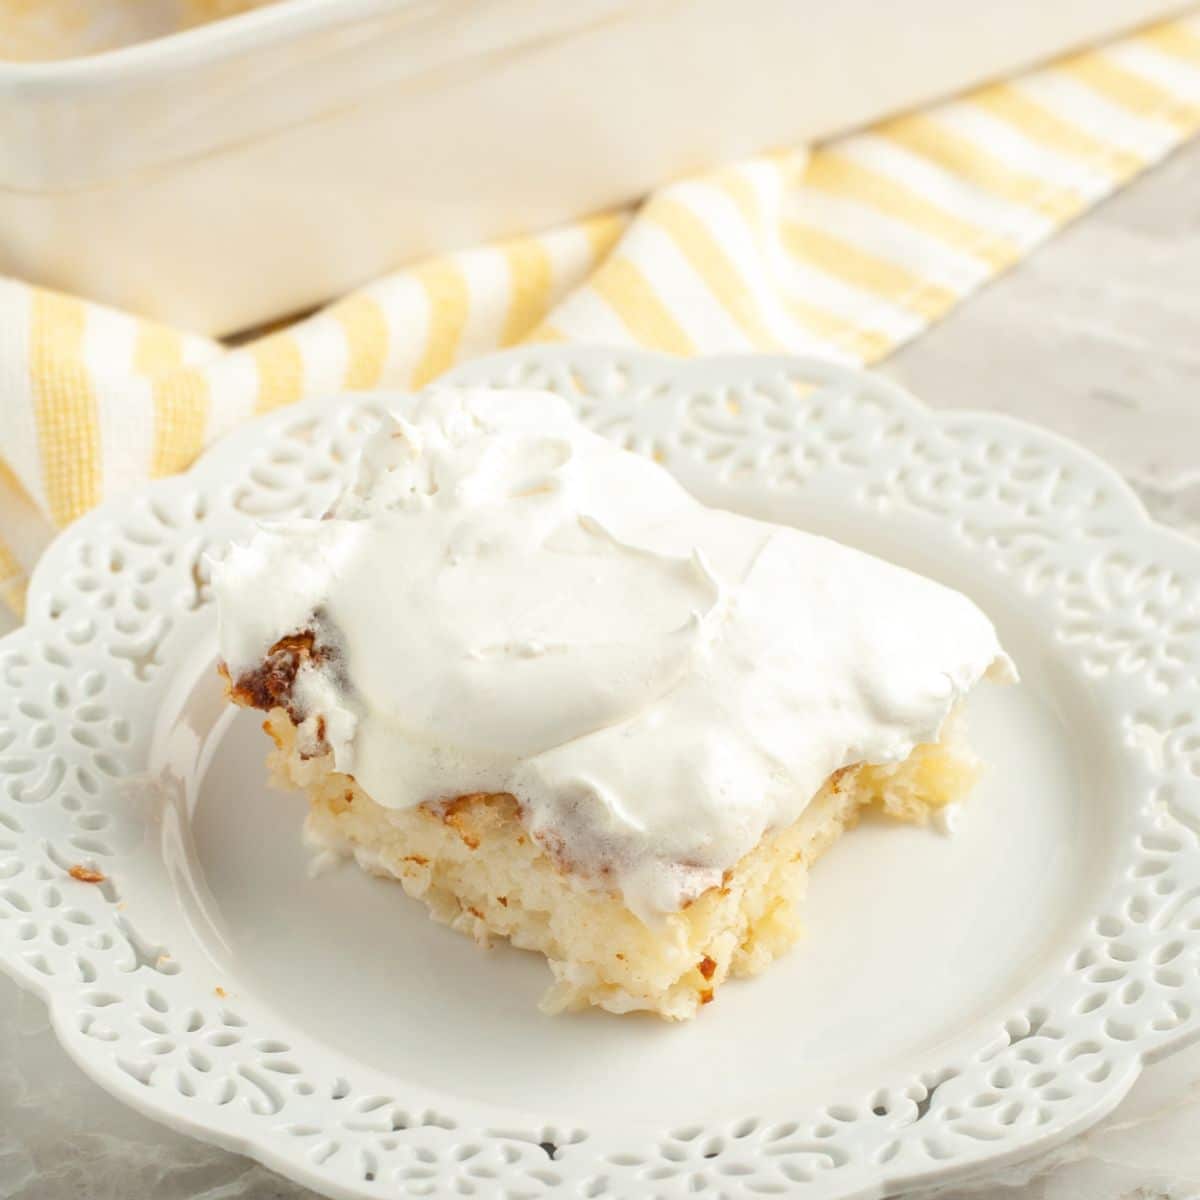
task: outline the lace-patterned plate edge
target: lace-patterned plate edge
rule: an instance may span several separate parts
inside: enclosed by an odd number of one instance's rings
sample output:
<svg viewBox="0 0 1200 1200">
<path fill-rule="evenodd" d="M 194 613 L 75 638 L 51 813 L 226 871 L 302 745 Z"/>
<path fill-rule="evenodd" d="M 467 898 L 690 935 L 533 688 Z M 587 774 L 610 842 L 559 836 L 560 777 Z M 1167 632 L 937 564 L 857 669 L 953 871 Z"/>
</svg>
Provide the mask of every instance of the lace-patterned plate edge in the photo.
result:
<svg viewBox="0 0 1200 1200">
<path fill-rule="evenodd" d="M 1066 441 L 999 415 L 929 411 L 885 380 L 828 364 L 785 358 L 677 359 L 621 350 L 528 348 L 465 365 L 448 378 L 456 382 L 550 387 L 566 397 L 589 425 L 708 487 L 838 495 L 868 514 L 895 514 L 949 528 L 961 554 L 977 561 L 1048 621 L 1048 635 L 1075 657 L 1121 736 L 1121 764 L 1136 792 L 1124 867 L 1061 973 L 993 1029 L 981 1030 L 974 1050 L 916 1078 L 893 1081 L 854 1102 L 800 1114 L 752 1113 L 718 1124 L 645 1132 L 574 1126 L 549 1113 L 538 1124 L 449 1100 L 368 1072 L 319 1045 L 278 1039 L 259 1013 L 204 990 L 170 949 L 183 934 L 122 898 L 156 886 L 136 829 L 112 796 L 138 782 L 152 735 L 148 718 L 181 657 L 208 623 L 207 556 L 258 518 L 321 511 L 381 409 L 378 396 L 307 402 L 258 420 L 218 444 L 187 474 L 107 504 L 62 534 L 33 575 L 27 625 L 0 643 L 0 965 L 49 1001 L 60 1041 L 89 1075 L 119 1098 L 166 1124 L 251 1156 L 328 1195 L 354 1197 L 443 1194 L 641 1196 L 801 1194 L 831 1200 L 877 1197 L 901 1187 L 946 1181 L 996 1159 L 1027 1154 L 1086 1127 L 1118 1103 L 1144 1063 L 1200 1036 L 1200 546 L 1150 521 L 1131 489 L 1100 462 Z"/>
</svg>

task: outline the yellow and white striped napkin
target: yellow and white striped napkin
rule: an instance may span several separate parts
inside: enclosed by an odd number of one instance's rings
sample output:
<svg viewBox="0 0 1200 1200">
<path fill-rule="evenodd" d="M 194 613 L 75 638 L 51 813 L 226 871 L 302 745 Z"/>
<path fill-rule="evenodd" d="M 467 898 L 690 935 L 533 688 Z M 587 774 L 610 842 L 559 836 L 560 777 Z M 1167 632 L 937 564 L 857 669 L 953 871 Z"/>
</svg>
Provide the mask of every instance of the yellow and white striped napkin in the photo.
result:
<svg viewBox="0 0 1200 1200">
<path fill-rule="evenodd" d="M 629 211 L 584 219 L 558 230 L 447 256 L 400 271 L 283 330 L 233 349 L 92 304 L 0 279 L 0 593 L 20 612 L 28 571 L 51 534 L 105 498 L 187 466 L 205 446 L 241 421 L 304 396 L 377 386 L 420 387 L 457 361 L 526 339 L 643 345 L 683 354 L 756 349 L 825 355 L 858 364 L 877 361 L 1092 204 L 1162 157 L 1200 128 L 1200 17 L 1189 17 L 1154 27 L 1108 46 L 823 146 L 768 155 L 667 187 Z"/>
</svg>

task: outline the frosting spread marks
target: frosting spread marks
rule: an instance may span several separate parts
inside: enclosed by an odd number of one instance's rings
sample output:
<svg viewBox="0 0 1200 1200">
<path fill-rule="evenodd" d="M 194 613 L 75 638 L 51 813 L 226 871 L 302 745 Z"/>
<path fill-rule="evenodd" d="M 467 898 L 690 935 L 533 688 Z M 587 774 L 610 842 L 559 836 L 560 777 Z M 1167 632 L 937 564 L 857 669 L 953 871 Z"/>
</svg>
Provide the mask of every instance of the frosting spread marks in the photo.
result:
<svg viewBox="0 0 1200 1200">
<path fill-rule="evenodd" d="M 365 449 L 355 479 L 325 519 L 263 524 L 246 545 L 233 547 L 216 572 L 222 658 L 240 698 L 263 708 L 282 702 L 300 726 L 304 752 L 326 751 L 384 807 L 406 807 L 484 791 L 515 795 L 529 829 L 582 873 L 619 889 L 630 907 L 645 917 L 677 909 L 710 886 L 769 830 L 793 821 L 831 773 L 852 763 L 901 761 L 918 743 L 935 739 L 948 712 L 985 673 L 1012 674 L 989 620 L 962 594 L 828 540 L 700 505 L 663 468 L 584 429 L 557 396 L 538 392 L 434 389 L 412 400 Z"/>
</svg>

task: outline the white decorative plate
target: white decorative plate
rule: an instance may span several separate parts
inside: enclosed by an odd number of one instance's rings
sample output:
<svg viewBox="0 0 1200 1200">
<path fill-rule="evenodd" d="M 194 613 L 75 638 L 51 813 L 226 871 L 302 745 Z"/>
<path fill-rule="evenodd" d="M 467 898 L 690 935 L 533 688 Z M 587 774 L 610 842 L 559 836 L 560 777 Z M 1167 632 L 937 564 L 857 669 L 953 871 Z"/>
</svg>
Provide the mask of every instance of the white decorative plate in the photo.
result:
<svg viewBox="0 0 1200 1200">
<path fill-rule="evenodd" d="M 1200 1034 L 1200 547 L 1151 524 L 1123 483 L 1085 453 L 1031 428 L 981 413 L 932 414 L 879 378 L 783 357 L 688 362 L 617 351 L 541 348 L 495 357 L 456 372 L 461 381 L 546 385 L 566 396 L 592 427 L 664 462 L 704 499 L 833 535 L 965 589 L 992 614 L 1024 674 L 1019 688 L 985 688 L 972 704 L 973 736 L 993 766 L 955 838 L 868 821 L 817 867 L 806 908 L 809 937 L 759 980 L 732 985 L 690 1026 L 595 1014 L 547 1019 L 534 1008 L 548 975 L 540 959 L 503 948 L 487 954 L 426 918 L 396 887 L 347 869 L 310 880 L 298 835 L 304 801 L 264 789 L 264 741 L 251 714 L 233 715 L 220 700 L 205 560 L 259 517 L 320 511 L 382 408 L 380 397 L 356 396 L 283 410 L 231 436 L 189 473 L 86 517 L 55 543 L 34 576 L 27 626 L 0 642 L 0 962 L 48 1000 L 62 1044 L 112 1094 L 172 1126 L 252 1156 L 330 1196 L 877 1197 L 1040 1148 L 1083 1128 L 1117 1104 L 1144 1063 Z M 81 883 L 67 873 L 76 863 L 97 868 L 108 882 Z"/>
</svg>

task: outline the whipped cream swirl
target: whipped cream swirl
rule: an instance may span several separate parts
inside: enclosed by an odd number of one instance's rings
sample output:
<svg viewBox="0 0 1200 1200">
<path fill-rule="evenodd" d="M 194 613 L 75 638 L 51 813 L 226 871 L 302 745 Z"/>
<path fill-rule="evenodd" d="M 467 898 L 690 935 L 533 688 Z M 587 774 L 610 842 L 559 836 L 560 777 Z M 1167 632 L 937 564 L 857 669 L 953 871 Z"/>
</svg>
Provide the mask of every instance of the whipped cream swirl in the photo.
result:
<svg viewBox="0 0 1200 1200">
<path fill-rule="evenodd" d="M 700 505 L 661 467 L 586 430 L 558 397 L 540 392 L 434 389 L 414 399 L 396 398 L 400 415 L 366 447 L 355 479 L 326 519 L 263 524 L 246 545 L 233 547 L 216 573 L 221 653 L 233 678 L 257 669 L 278 639 L 310 630 L 329 651 L 301 667 L 290 692 L 304 732 L 382 806 L 399 808 L 476 792 L 510 792 L 520 801 L 527 826 L 588 878 L 615 887 L 642 918 L 676 910 L 713 884 L 768 831 L 793 822 L 832 772 L 850 764 L 900 761 L 919 743 L 935 739 L 948 713 L 985 673 L 1013 674 L 988 618 L 957 592 L 826 539 Z"/>
</svg>

